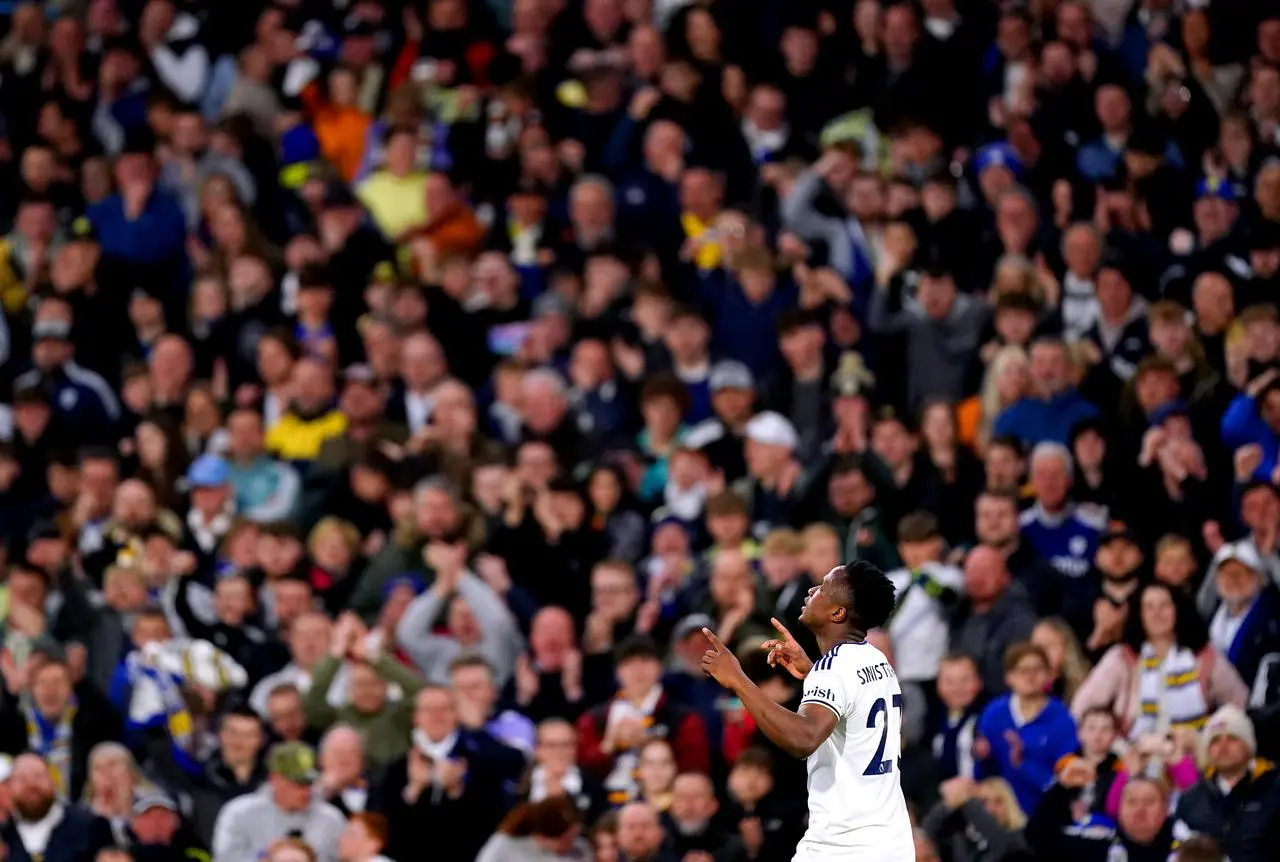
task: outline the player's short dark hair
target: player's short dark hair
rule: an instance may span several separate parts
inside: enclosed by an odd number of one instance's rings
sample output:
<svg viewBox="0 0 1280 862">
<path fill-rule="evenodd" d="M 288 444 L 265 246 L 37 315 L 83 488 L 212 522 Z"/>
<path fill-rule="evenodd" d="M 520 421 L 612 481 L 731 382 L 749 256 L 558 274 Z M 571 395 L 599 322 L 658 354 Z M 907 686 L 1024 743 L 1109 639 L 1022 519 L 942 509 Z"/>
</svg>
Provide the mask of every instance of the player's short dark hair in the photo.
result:
<svg viewBox="0 0 1280 862">
<path fill-rule="evenodd" d="M 850 594 L 846 606 L 851 616 L 864 631 L 882 626 L 888 619 L 896 605 L 895 590 L 892 583 L 884 572 L 875 566 L 863 560 L 855 560 L 844 564 L 845 582 Z"/>
</svg>

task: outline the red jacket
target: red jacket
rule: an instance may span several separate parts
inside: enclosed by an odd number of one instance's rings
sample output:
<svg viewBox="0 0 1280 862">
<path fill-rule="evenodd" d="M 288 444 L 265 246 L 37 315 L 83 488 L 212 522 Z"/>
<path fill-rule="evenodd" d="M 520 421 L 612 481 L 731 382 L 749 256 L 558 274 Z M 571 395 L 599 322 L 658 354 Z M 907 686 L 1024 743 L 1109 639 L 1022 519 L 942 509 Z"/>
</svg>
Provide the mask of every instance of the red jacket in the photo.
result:
<svg viewBox="0 0 1280 862">
<path fill-rule="evenodd" d="M 650 737 L 667 738 L 673 749 L 678 771 L 685 772 L 709 773 L 710 765 L 709 745 L 705 725 L 701 716 L 680 706 L 670 703 L 665 694 L 659 700 L 652 714 L 649 729 Z M 614 765 L 616 753 L 607 753 L 601 749 L 610 705 L 606 703 L 592 709 L 580 717 L 576 725 L 579 733 L 578 752 L 578 766 L 601 780 L 607 777 Z"/>
</svg>

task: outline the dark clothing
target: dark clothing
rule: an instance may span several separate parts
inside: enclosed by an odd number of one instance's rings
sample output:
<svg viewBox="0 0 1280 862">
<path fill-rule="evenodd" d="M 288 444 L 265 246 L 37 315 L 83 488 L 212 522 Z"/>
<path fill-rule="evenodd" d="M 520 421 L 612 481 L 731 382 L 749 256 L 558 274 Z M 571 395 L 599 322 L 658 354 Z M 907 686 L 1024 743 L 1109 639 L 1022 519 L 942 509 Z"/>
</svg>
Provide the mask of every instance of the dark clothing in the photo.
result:
<svg viewBox="0 0 1280 862">
<path fill-rule="evenodd" d="M 120 740 L 122 732 L 120 719 L 105 699 L 92 686 L 83 684 L 76 689 L 75 714 L 71 722 L 70 760 L 72 773 L 66 778 L 68 798 L 80 799 L 88 774 L 88 757 L 93 748 L 101 742 Z M 0 752 L 15 756 L 28 751 L 44 752 L 32 744 L 33 728 L 28 726 L 27 712 L 16 697 L 5 691 L 0 698 Z M 51 738 L 57 733 L 56 721 L 46 728 L 44 745 L 55 745 Z"/>
<path fill-rule="evenodd" d="M 390 827 L 390 837 L 384 853 L 393 859 L 416 859 L 426 847 L 431 847 L 431 857 L 446 862 L 472 862 L 508 807 L 499 779 L 490 771 L 480 768 L 475 760 L 467 759 L 468 773 L 464 791 L 456 798 L 452 798 L 441 788 L 429 785 L 414 803 L 406 802 L 403 795 L 408 779 L 408 758 L 402 758 L 388 766 L 382 781 L 369 800 L 369 809 L 387 816 Z M 456 752 L 464 754 L 465 743 L 460 739 Z"/>
<path fill-rule="evenodd" d="M 951 649 L 972 654 L 977 660 L 987 694 L 999 694 L 1006 690 L 1004 667 L 1005 652 L 1010 645 L 1028 639 L 1037 619 L 1023 588 L 1015 583 L 986 611 L 976 613 L 968 599 L 962 600 L 951 620 Z"/>
<path fill-rule="evenodd" d="M 1215 839 L 1232 862 L 1260 862 L 1274 858 L 1275 849 L 1280 841 L 1280 774 L 1273 767 L 1259 763 L 1226 795 L 1211 772 L 1179 798 L 1174 818 L 1194 833 L 1209 835 Z"/>
<path fill-rule="evenodd" d="M 0 829 L 6 847 L 7 859 L 13 862 L 92 862 L 100 850 L 113 845 L 114 841 L 110 827 L 107 821 L 77 804 L 64 807 L 61 821 L 53 828 L 43 853 L 33 854 L 28 852 L 19 834 L 16 822 L 12 819 L 5 823 Z"/>
</svg>

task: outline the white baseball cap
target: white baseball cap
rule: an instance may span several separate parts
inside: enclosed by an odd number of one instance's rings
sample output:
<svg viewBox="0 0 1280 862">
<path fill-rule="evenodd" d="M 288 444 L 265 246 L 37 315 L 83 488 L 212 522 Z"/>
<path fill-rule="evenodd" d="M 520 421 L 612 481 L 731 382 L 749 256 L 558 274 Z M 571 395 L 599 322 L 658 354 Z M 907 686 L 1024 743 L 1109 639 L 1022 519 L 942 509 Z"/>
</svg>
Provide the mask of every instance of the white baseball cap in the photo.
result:
<svg viewBox="0 0 1280 862">
<path fill-rule="evenodd" d="M 762 444 L 783 446 L 789 449 L 795 449 L 798 442 L 797 433 L 792 423 L 779 413 L 772 411 L 765 411 L 756 415 L 747 422 L 745 429 L 745 435 L 748 439 Z"/>
</svg>

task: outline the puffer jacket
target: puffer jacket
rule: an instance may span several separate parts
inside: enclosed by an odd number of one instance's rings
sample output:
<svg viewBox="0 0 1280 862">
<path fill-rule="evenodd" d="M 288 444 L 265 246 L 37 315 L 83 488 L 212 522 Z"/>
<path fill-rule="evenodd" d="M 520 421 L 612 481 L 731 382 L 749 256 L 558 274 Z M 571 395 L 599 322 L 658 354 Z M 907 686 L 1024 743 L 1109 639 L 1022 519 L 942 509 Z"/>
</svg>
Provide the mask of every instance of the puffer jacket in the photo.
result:
<svg viewBox="0 0 1280 862">
<path fill-rule="evenodd" d="M 1276 847 L 1280 845 L 1280 774 L 1269 761 L 1257 757 L 1250 771 L 1229 793 L 1224 795 L 1213 771 L 1209 770 L 1201 780 L 1179 798 L 1175 815 L 1175 837 L 1181 840 L 1197 834 L 1207 835 L 1215 839 L 1232 862 L 1261 862 L 1275 859 Z"/>
</svg>

